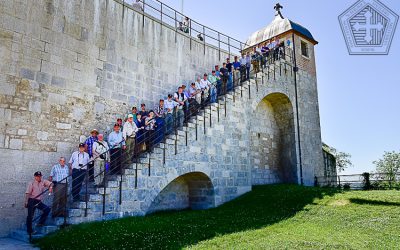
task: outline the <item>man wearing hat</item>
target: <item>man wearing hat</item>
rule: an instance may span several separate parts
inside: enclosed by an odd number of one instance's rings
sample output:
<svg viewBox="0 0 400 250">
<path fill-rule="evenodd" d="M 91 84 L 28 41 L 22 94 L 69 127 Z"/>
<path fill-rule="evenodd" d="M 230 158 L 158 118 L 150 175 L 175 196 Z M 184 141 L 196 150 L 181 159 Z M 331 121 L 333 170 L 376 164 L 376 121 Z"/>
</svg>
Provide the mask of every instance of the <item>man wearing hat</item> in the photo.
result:
<svg viewBox="0 0 400 250">
<path fill-rule="evenodd" d="M 85 144 L 85 152 L 87 152 L 91 159 L 93 156 L 93 146 L 94 142 L 98 141 L 98 137 L 97 137 L 99 133 L 96 129 L 93 129 L 91 132 L 91 136 L 86 139 Z M 88 164 L 89 176 L 89 181 L 93 182 L 94 180 L 94 163 L 93 161 Z"/>
<path fill-rule="evenodd" d="M 45 222 L 50 211 L 50 208 L 43 203 L 42 204 L 43 194 L 49 187 L 49 192 L 52 193 L 52 182 L 46 180 L 42 180 L 42 172 L 38 171 L 34 173 L 34 180 L 28 183 L 25 195 L 25 201 L 24 205 L 28 210 L 28 214 L 26 223 L 27 229 L 28 234 L 33 234 L 34 232 L 32 226 L 32 222 L 33 218 L 36 208 L 42 210 L 42 214 L 38 223 L 37 226 L 43 226 Z"/>
<path fill-rule="evenodd" d="M 124 141 L 125 139 L 126 148 L 125 163 L 127 164 L 131 164 L 132 162 L 132 157 L 134 156 L 135 148 L 135 141 L 136 133 L 138 129 L 136 125 L 134 121 L 133 123 L 133 115 L 129 113 L 128 118 L 123 127 L 123 131 L 122 134 Z"/>
<path fill-rule="evenodd" d="M 79 150 L 74 152 L 71 156 L 69 163 L 70 167 L 72 170 L 72 190 L 71 192 L 73 197 L 73 201 L 75 202 L 79 201 L 79 195 L 82 185 L 84 179 L 87 171 L 88 163 L 90 162 L 90 158 L 89 154 L 85 152 L 85 144 L 80 142 L 79 146 Z"/>
</svg>

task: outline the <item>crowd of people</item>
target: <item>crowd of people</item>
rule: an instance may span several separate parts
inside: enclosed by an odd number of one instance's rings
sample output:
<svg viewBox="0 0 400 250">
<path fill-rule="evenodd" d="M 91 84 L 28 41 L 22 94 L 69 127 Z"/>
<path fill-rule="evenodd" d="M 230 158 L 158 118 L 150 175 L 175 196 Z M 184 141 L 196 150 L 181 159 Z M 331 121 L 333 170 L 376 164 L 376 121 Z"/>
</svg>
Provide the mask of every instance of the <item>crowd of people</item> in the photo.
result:
<svg viewBox="0 0 400 250">
<path fill-rule="evenodd" d="M 29 234 L 33 234 L 32 221 L 35 210 L 39 209 L 43 211 L 38 224 L 39 226 L 44 224 L 51 210 L 53 217 L 66 216 L 67 193 L 68 189 L 67 181 L 70 174 L 72 178 L 72 197 L 74 202 L 80 201 L 80 193 L 84 180 L 88 177 L 88 182 L 93 183 L 98 187 L 105 186 L 104 177 L 106 173 L 112 175 L 121 174 L 124 166 L 134 163 L 143 151 L 151 152 L 156 144 L 163 141 L 165 137 L 188 122 L 189 118 L 197 113 L 201 107 L 217 102 L 218 97 L 234 90 L 235 84 L 248 80 L 250 76 L 250 67 L 256 73 L 270 61 L 278 60 L 285 56 L 285 42 L 274 39 L 271 43 L 263 44 L 254 49 L 252 55 L 248 52 L 239 59 L 236 55 L 232 63 L 229 58 L 220 66 L 216 64 L 210 75 L 206 73 L 201 77 L 197 77 L 195 81 L 191 83 L 189 87 L 182 85 L 178 87 L 176 92 L 168 94 L 166 99 L 160 99 L 158 104 L 152 109 L 148 110 L 145 103 L 140 104 L 140 110 L 135 107 L 123 118 L 118 118 L 113 126 L 113 131 L 105 136 L 96 129 L 91 130 L 90 135 L 84 142 L 78 145 L 78 150 L 72 153 L 67 166 L 65 157 L 61 157 L 58 163 L 52 167 L 49 180 L 42 180 L 42 172 L 34 172 L 34 180 L 28 184 L 25 197 L 25 206 L 28 210 L 27 223 L 27 230 Z M 47 189 L 54 194 L 52 209 L 45 205 L 42 201 L 44 197 L 43 195 Z M 286 46 L 291 46 L 288 39 Z"/>
</svg>

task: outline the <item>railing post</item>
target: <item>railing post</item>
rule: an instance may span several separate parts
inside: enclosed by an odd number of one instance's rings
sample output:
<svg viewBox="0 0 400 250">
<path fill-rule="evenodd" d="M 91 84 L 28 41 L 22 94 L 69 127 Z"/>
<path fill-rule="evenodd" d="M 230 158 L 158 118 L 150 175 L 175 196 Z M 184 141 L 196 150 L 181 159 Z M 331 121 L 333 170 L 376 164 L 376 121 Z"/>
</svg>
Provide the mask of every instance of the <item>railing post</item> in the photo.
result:
<svg viewBox="0 0 400 250">
<path fill-rule="evenodd" d="M 204 109 L 204 115 L 203 122 L 204 130 L 204 134 L 206 134 L 206 116 L 205 107 Z"/>
<path fill-rule="evenodd" d="M 230 38 L 228 35 L 228 50 L 229 58 L 231 58 L 231 54 L 230 43 Z"/>
<path fill-rule="evenodd" d="M 65 194 L 64 201 L 65 201 L 64 208 L 64 217 L 63 215 L 64 219 L 63 226 L 66 226 L 67 224 L 67 212 L 68 196 L 68 186 L 69 188 L 68 179 L 69 178 L 67 175 L 66 180 L 66 184 L 65 191 L 64 196 Z"/>
<path fill-rule="evenodd" d="M 189 131 L 185 130 L 185 145 L 188 146 L 188 132 Z"/>
<path fill-rule="evenodd" d="M 163 152 L 163 165 L 165 165 L 166 159 L 166 143 L 164 143 Z"/>
<path fill-rule="evenodd" d="M 218 102 L 217 111 L 217 120 L 219 124 L 220 118 L 219 105 L 219 104 Z"/>
<path fill-rule="evenodd" d="M 197 116 L 196 119 L 195 130 L 196 134 L 195 132 L 196 136 L 196 142 L 198 139 L 198 125 Z"/>
<path fill-rule="evenodd" d="M 225 113 L 225 117 L 227 117 L 227 105 L 226 104 L 227 100 L 225 97 L 224 105 Z"/>
<path fill-rule="evenodd" d="M 85 184 L 86 188 L 85 186 L 86 191 L 85 196 L 85 217 L 87 217 L 88 213 L 88 189 L 89 173 L 89 167 L 87 166 L 85 177 L 86 177 L 85 183 L 86 185 Z"/>
<path fill-rule="evenodd" d="M 161 27 L 163 23 L 163 4 L 164 3 L 160 2 L 161 4 L 160 11 L 160 15 Z M 161 29 L 162 31 L 162 28 Z"/>
<path fill-rule="evenodd" d="M 177 29 L 177 13 L 178 12 L 174 11 L 175 19 L 175 43 L 177 43 L 177 32 L 178 34 Z"/>
<path fill-rule="evenodd" d="M 204 51 L 204 56 L 206 53 L 206 42 L 205 39 L 206 41 L 205 32 L 205 27 L 203 24 L 203 37 Z"/>
<path fill-rule="evenodd" d="M 123 168 L 122 161 L 120 161 L 120 178 L 119 193 L 119 203 L 121 206 L 122 202 L 122 190 L 123 174 Z M 107 173 L 108 172 L 105 172 L 105 177 Z"/>
<path fill-rule="evenodd" d="M 122 19 L 124 19 L 124 12 L 125 4 L 125 0 L 123 0 L 122 5 Z"/>
<path fill-rule="evenodd" d="M 102 215 L 106 214 L 105 213 L 105 202 L 106 190 L 106 186 L 107 176 L 106 167 L 104 163 L 104 171 L 103 186 L 103 195 L 102 199 L 103 197 L 102 202 Z"/>
<path fill-rule="evenodd" d="M 190 51 L 192 48 L 192 32 L 191 23 L 191 19 L 189 19 L 189 28 L 190 42 Z"/>
<path fill-rule="evenodd" d="M 210 129 L 212 126 L 212 107 L 210 104 Z"/>
<path fill-rule="evenodd" d="M 135 156 L 134 154 L 135 160 L 135 164 L 136 162 L 135 167 L 135 189 L 137 189 L 138 177 L 138 155 L 135 151 Z M 135 149 L 137 146 L 137 138 L 135 135 Z"/>
<path fill-rule="evenodd" d="M 151 176 L 151 160 L 150 153 L 148 153 L 149 159 L 148 164 L 148 168 L 149 172 L 148 170 L 148 176 Z"/>
<path fill-rule="evenodd" d="M 221 59 L 221 55 L 220 40 L 220 34 L 218 31 L 218 44 L 219 58 L 219 62 Z"/>
<path fill-rule="evenodd" d="M 142 21 L 142 25 L 144 29 L 145 21 L 145 17 L 144 12 L 145 14 L 145 9 L 146 5 L 145 0 L 143 0 L 143 14 L 142 17 L 143 15 Z"/>
</svg>

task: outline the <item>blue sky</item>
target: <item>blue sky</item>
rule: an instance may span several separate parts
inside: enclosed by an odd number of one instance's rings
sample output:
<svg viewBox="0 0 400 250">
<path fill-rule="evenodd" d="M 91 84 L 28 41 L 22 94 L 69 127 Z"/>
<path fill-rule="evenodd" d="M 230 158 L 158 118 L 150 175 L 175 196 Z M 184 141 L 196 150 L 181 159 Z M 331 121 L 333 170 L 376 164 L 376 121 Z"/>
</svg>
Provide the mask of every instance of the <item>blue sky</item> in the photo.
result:
<svg viewBox="0 0 400 250">
<path fill-rule="evenodd" d="M 282 11 L 284 16 L 308 28 L 319 43 L 316 47 L 316 54 L 322 138 L 324 142 L 340 150 L 351 154 L 354 166 L 344 173 L 358 173 L 374 170 L 373 161 L 379 159 L 385 151 L 400 150 L 400 24 L 398 24 L 389 54 L 384 56 L 363 56 L 349 55 L 346 46 L 338 20 L 338 16 L 357 1 L 355 0 L 327 1 L 315 0 L 283 0 L 279 1 L 284 7 Z M 205 25 L 245 42 L 248 36 L 253 32 L 267 25 L 273 20 L 274 14 L 273 7 L 277 1 L 255 0 L 243 1 L 221 0 L 217 1 L 205 0 L 198 1 L 192 0 L 184 0 L 184 14 Z M 400 0 L 381 0 L 385 4 L 400 16 Z M 179 10 L 181 9 L 181 0 L 163 0 L 164 3 Z"/>
</svg>

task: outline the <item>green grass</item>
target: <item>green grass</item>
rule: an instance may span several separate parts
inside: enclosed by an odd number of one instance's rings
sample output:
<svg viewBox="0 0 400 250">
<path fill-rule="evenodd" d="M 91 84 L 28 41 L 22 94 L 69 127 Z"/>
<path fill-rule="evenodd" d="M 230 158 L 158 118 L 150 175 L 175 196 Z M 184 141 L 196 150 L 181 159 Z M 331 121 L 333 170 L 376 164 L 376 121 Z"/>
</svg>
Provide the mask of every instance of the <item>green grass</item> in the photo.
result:
<svg viewBox="0 0 400 250">
<path fill-rule="evenodd" d="M 43 249 L 144 249 L 179 249 L 183 248 L 204 249 L 400 249 L 400 191 L 357 191 L 341 192 L 331 189 L 313 188 L 290 185 L 255 186 L 253 191 L 233 201 L 214 209 L 203 211 L 189 211 L 161 213 L 145 217 L 136 217 L 110 221 L 78 225 L 67 228 L 38 241 L 37 245 Z"/>
</svg>

